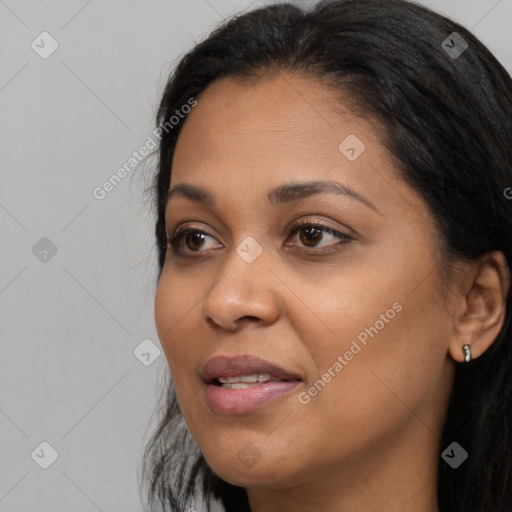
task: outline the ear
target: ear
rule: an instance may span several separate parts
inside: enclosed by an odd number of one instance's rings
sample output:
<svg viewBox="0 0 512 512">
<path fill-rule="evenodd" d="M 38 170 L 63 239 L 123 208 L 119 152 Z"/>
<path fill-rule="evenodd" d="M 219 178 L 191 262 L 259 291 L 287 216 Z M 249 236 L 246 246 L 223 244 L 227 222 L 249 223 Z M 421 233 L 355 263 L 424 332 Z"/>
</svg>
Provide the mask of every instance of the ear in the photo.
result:
<svg viewBox="0 0 512 512">
<path fill-rule="evenodd" d="M 506 312 L 506 299 L 510 283 L 510 275 L 506 259 L 501 251 L 491 251 L 475 261 L 468 263 L 463 272 L 462 284 L 457 301 L 455 324 L 455 332 L 449 346 L 449 353 L 456 362 L 464 362 L 463 345 L 469 344 L 471 349 L 471 358 L 475 359 L 484 353 L 496 339 L 504 323 Z"/>
</svg>

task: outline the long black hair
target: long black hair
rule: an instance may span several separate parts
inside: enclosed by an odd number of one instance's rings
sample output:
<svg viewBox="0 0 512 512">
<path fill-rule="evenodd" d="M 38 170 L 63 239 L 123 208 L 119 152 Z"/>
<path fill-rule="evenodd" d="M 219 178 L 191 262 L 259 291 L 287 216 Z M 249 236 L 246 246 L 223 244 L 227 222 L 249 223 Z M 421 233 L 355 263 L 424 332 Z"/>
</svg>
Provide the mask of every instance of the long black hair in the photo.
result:
<svg viewBox="0 0 512 512">
<path fill-rule="evenodd" d="M 222 77 L 255 77 L 267 70 L 285 70 L 320 79 L 344 94 L 354 112 L 371 116 L 383 126 L 382 142 L 395 158 L 399 175 L 424 198 L 435 220 L 445 259 L 474 259 L 491 250 L 503 251 L 510 269 L 512 261 L 512 121 L 512 78 L 482 42 L 458 23 L 413 2 L 402 0 L 324 0 L 304 9 L 289 3 L 272 4 L 228 19 L 181 59 L 169 78 L 156 117 L 157 126 L 164 126 L 158 152 L 159 162 L 152 186 L 156 217 L 156 242 L 160 275 L 167 250 L 164 213 L 171 176 L 171 164 L 182 121 L 176 124 L 176 111 L 196 100 L 211 82 Z M 442 434 L 440 452 L 455 440 L 470 454 L 459 468 L 453 469 L 439 456 L 437 485 L 440 510 L 471 512 L 510 512 L 512 508 L 512 384 L 511 293 L 509 289 L 504 326 L 489 350 L 472 362 L 458 365 Z M 187 511 L 193 496 L 200 492 L 209 511 L 211 498 L 220 500 L 228 512 L 250 511 L 246 491 L 221 480 L 207 464 L 187 430 L 169 377 L 158 427 L 146 447 L 143 460 L 143 479 L 147 486 L 147 502 L 152 511 L 157 504 L 164 510 Z"/>
</svg>

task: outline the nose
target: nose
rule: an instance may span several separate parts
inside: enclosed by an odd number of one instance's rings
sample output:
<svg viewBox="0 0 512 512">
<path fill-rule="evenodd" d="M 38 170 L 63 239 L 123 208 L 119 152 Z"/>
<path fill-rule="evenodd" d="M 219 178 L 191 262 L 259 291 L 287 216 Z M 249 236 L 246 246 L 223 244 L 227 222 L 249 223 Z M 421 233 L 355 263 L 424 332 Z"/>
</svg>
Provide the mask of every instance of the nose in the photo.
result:
<svg viewBox="0 0 512 512">
<path fill-rule="evenodd" d="M 210 288 L 204 298 L 202 309 L 202 318 L 210 327 L 234 332 L 240 329 L 245 325 L 270 325 L 279 318 L 279 308 L 277 296 L 275 290 L 280 282 L 261 258 L 249 264 L 234 252 L 234 257 L 229 259 L 230 263 L 222 274 Z"/>
</svg>

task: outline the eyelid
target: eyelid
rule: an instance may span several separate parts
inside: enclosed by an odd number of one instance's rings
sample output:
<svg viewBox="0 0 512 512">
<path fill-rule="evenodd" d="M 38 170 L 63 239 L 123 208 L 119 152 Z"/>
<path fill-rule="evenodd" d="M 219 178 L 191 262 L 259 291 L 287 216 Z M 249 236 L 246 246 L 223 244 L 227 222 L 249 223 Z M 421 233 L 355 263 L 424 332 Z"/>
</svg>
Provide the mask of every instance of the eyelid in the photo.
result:
<svg viewBox="0 0 512 512">
<path fill-rule="evenodd" d="M 332 231 L 340 234 L 348 238 L 355 240 L 358 236 L 357 232 L 350 228 L 344 225 L 340 225 L 334 226 L 333 223 L 321 218 L 316 218 L 309 216 L 303 216 L 298 219 L 296 219 L 286 227 L 285 232 L 290 234 L 302 226 L 314 226 L 322 229 L 325 231 Z"/>
<path fill-rule="evenodd" d="M 180 225 L 172 231 L 172 233 L 170 236 L 166 231 L 167 239 L 167 243 L 171 245 L 180 237 L 183 237 L 190 232 L 204 234 L 217 241 L 217 237 L 212 233 L 208 229 L 191 225 L 187 222 Z M 205 251 L 195 251 L 196 253 L 200 253 Z"/>
<path fill-rule="evenodd" d="M 357 231 L 344 225 L 335 227 L 325 219 L 315 218 L 310 215 L 304 215 L 298 218 L 296 218 L 285 227 L 283 231 L 283 235 L 289 235 L 294 230 L 302 225 L 312 225 L 320 227 L 327 231 L 329 229 L 344 235 L 348 238 L 356 239 L 360 236 Z M 197 227 L 194 223 L 196 222 L 202 224 L 202 221 L 197 221 L 189 220 L 177 225 L 173 230 L 166 231 L 167 238 L 170 238 L 169 231 L 175 234 L 178 230 L 182 230 L 186 228 L 190 228 L 205 233 L 213 238 L 218 239 L 217 235 L 213 234 L 207 227 Z M 265 233 L 268 234 L 269 230 Z"/>
<path fill-rule="evenodd" d="M 207 228 L 202 227 L 198 227 L 194 225 L 189 222 L 184 222 L 186 223 L 181 224 L 178 226 L 173 230 L 172 231 L 172 235 L 167 235 L 168 237 L 169 238 L 179 233 L 187 230 L 196 231 L 206 234 L 211 237 L 216 239 L 217 237 Z"/>
</svg>

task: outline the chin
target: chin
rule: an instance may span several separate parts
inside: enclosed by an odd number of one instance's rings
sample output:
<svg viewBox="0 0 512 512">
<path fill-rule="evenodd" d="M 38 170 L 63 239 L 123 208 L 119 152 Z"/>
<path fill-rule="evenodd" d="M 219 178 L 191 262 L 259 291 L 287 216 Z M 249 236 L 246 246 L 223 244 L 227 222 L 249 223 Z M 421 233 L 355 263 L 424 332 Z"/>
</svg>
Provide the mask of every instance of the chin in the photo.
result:
<svg viewBox="0 0 512 512">
<path fill-rule="evenodd" d="M 231 447 L 224 449 L 225 445 L 219 445 L 211 451 L 202 452 L 208 464 L 215 474 L 223 480 L 233 485 L 244 487 L 257 487 L 276 488 L 286 483 L 295 482 L 300 478 L 300 470 L 307 465 L 290 456 L 290 450 L 283 445 L 281 454 L 278 447 L 269 447 L 270 457 L 259 451 L 251 441 L 247 440 L 240 443 L 232 443 Z M 236 450 L 235 446 L 242 446 Z"/>
</svg>

